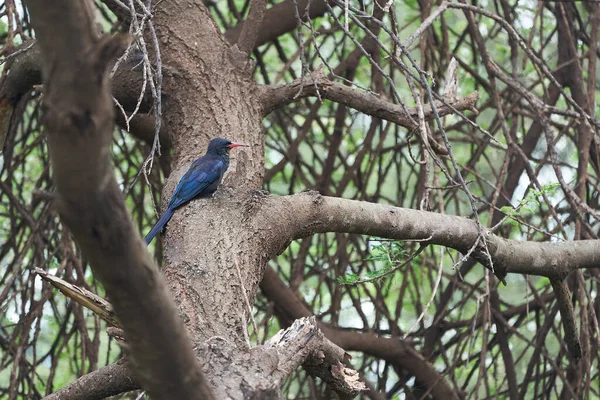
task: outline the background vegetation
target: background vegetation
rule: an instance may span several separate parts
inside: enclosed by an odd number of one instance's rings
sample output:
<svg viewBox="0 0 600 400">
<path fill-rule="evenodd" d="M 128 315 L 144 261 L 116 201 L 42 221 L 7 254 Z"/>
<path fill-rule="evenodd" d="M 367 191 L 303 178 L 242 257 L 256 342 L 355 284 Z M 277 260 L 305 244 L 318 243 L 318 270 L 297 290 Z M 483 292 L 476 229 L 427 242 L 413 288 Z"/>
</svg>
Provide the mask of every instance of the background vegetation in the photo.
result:
<svg viewBox="0 0 600 400">
<path fill-rule="evenodd" d="M 271 113 L 264 121 L 266 171 L 262 188 L 277 196 L 312 189 L 326 195 L 475 218 L 504 238 L 535 241 L 565 241 L 598 238 L 598 120 L 582 118 L 582 109 L 593 117 L 600 94 L 597 81 L 599 5 L 591 2 L 485 1 L 472 2 L 478 32 L 470 29 L 464 8 L 448 7 L 414 42 L 411 37 L 427 18 L 446 3 L 406 0 L 383 12 L 384 3 L 350 1 L 347 17 L 343 2 L 330 2 L 326 12 L 298 23 L 296 28 L 258 46 L 253 52 L 255 80 L 271 86 L 319 74 L 392 102 L 414 107 L 413 92 L 428 104 L 427 89 L 407 78 L 402 66 L 417 76 L 422 70 L 433 92 L 441 95 L 449 80 L 447 69 L 452 56 L 458 61 L 457 96 L 480 95 L 475 109 L 442 117 L 443 132 L 436 123 L 429 123 L 430 154 L 423 150 L 419 131 L 358 111 L 346 105 L 315 97 L 300 99 Z M 426 360 L 460 395 L 469 398 L 600 398 L 598 314 L 600 310 L 599 275 L 596 269 L 574 271 L 567 279 L 583 356 L 575 361 L 565 343 L 558 302 L 547 277 L 509 274 L 504 285 L 487 269 L 456 251 L 413 241 L 402 242 L 354 234 L 326 233 L 295 241 L 268 266 L 318 320 L 346 331 L 396 339 L 400 349 Z M 27 12 L 15 0 L 5 0 L 0 6 L 3 97 L 0 106 L 5 139 L 1 157 L 0 188 L 0 398 L 41 398 L 81 376 L 120 358 L 121 348 L 105 333 L 106 323 L 44 282 L 35 273 L 36 266 L 103 297 L 105 293 L 46 196 L 53 188 L 41 110 L 41 89 L 33 85 L 18 99 L 7 97 L 7 73 L 22 58 L 33 35 Z M 112 151 L 115 170 L 129 209 L 142 234 L 155 222 L 164 175 L 170 173 L 168 146 L 147 175 L 142 168 L 153 148 L 121 127 L 115 130 Z M 387 354 L 397 350 L 378 350 L 366 340 L 363 348 L 348 349 L 352 364 L 374 391 L 363 398 L 417 399 L 433 397 L 420 377 Z M 248 326 L 251 343 L 263 343 L 295 319 L 274 299 L 260 293 Z M 204 1 L 222 32 L 227 33 L 247 16 L 250 1 Z M 284 385 L 285 398 L 328 398 L 327 387 L 299 368 Z M 96 1 L 98 19 L 106 33 L 127 30 L 103 3 Z M 406 42 L 414 64 L 404 55 L 400 65 L 394 56 Z M 150 248 L 160 262 L 162 247 L 158 241 Z M 540 126 L 539 107 L 546 109 L 547 125 Z"/>
</svg>

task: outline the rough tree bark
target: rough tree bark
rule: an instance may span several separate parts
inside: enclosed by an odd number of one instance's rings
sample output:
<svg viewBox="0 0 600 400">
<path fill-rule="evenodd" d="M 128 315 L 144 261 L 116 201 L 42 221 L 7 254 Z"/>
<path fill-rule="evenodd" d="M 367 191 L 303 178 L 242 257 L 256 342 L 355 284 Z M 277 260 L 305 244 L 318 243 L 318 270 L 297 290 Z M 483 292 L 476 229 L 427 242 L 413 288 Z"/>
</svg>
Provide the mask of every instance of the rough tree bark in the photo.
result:
<svg viewBox="0 0 600 400">
<path fill-rule="evenodd" d="M 44 82 L 45 126 L 56 188 L 56 206 L 63 220 L 70 229 L 93 268 L 96 275 L 103 283 L 125 331 L 138 379 L 151 396 L 157 399 L 177 398 L 196 399 L 211 397 L 211 392 L 198 366 L 191 347 L 159 271 L 146 250 L 128 214 L 121 191 L 115 179 L 109 148 L 114 127 L 114 116 L 107 72 L 108 63 L 123 49 L 127 39 L 120 36 L 98 38 L 94 29 L 94 9 L 91 3 L 66 0 L 57 2 L 50 8 L 42 1 L 31 0 L 27 3 L 37 35 L 43 60 Z"/>
<path fill-rule="evenodd" d="M 249 348 L 247 337 L 247 322 L 266 263 L 272 255 L 267 246 L 266 223 L 261 226 L 251 219 L 263 196 L 251 190 L 261 188 L 264 171 L 264 136 L 262 130 L 263 105 L 258 96 L 261 92 L 252 79 L 252 63 L 248 56 L 256 41 L 257 29 L 242 29 L 241 48 L 229 45 L 218 30 L 206 8 L 199 0 L 192 5 L 173 3 L 157 4 L 154 21 L 159 38 L 168 38 L 160 49 L 164 70 L 164 120 L 172 134 L 175 153 L 173 173 L 166 183 L 164 193 L 171 193 L 176 183 L 193 159 L 203 152 L 212 137 L 224 137 L 251 145 L 233 155 L 229 171 L 222 187 L 212 199 L 194 201 L 175 215 L 165 240 L 165 265 L 163 272 L 180 309 L 197 352 L 219 398 L 277 398 L 282 380 L 309 356 L 293 357 L 293 346 Z M 264 2 L 256 2 L 249 17 L 256 19 L 253 26 L 260 26 Z M 344 351 L 324 351 L 337 359 L 326 357 L 325 362 L 331 366 L 344 361 Z M 309 348 L 325 350 L 337 348 L 330 343 L 320 346 L 316 335 Z"/>
</svg>

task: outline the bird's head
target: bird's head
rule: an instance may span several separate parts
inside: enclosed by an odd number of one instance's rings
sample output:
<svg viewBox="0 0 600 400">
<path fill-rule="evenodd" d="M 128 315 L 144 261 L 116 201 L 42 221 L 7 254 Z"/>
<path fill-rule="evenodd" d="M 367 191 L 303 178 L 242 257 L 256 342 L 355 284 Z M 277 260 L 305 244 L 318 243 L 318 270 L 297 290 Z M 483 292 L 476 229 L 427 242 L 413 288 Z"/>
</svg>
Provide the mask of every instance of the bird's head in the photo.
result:
<svg viewBox="0 0 600 400">
<path fill-rule="evenodd" d="M 228 154 L 229 150 L 236 147 L 243 146 L 249 146 L 245 144 L 237 142 L 233 142 L 227 139 L 223 138 L 216 138 L 212 139 L 208 147 L 207 154 Z"/>
</svg>

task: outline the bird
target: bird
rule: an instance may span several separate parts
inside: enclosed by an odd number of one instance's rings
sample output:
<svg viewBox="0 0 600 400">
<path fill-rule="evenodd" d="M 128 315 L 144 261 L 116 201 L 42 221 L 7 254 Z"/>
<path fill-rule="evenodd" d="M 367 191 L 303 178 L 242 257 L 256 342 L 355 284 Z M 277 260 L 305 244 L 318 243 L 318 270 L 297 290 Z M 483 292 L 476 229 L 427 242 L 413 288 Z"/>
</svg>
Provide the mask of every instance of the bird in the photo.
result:
<svg viewBox="0 0 600 400">
<path fill-rule="evenodd" d="M 167 207 L 156 223 L 145 237 L 145 242 L 147 246 L 170 220 L 176 209 L 194 198 L 201 197 L 206 197 L 215 192 L 221 182 L 223 176 L 229 165 L 229 151 L 235 147 L 248 146 L 243 143 L 235 142 L 222 138 L 214 138 L 209 144 L 206 154 L 193 162 L 188 170 L 179 181 L 169 202 Z"/>
</svg>

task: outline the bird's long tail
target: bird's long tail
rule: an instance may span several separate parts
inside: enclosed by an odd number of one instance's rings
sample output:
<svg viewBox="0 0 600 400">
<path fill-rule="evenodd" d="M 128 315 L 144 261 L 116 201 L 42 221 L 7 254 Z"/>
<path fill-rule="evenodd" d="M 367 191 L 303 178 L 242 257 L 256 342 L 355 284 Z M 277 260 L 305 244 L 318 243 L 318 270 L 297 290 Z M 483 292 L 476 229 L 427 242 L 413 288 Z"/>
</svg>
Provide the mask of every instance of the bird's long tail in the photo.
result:
<svg viewBox="0 0 600 400">
<path fill-rule="evenodd" d="M 160 217 L 156 224 L 152 228 L 145 238 L 145 243 L 148 245 L 153 239 L 163 228 L 171 218 L 174 212 L 174 210 L 169 206 Z"/>
</svg>

